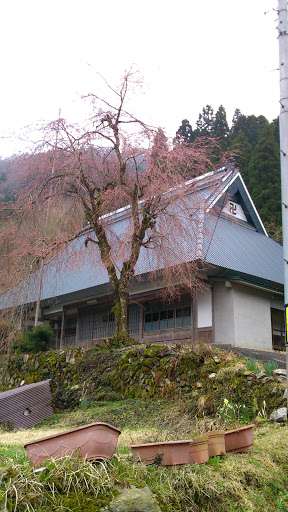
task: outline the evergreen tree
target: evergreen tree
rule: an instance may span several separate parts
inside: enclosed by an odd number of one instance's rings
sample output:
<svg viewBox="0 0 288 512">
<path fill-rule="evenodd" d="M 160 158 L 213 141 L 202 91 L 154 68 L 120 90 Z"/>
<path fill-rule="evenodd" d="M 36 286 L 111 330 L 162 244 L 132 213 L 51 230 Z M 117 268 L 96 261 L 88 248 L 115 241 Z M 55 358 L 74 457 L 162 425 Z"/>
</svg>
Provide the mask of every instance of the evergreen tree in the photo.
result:
<svg viewBox="0 0 288 512">
<path fill-rule="evenodd" d="M 216 112 L 213 129 L 213 134 L 215 137 L 219 137 L 221 139 L 226 139 L 229 133 L 229 127 L 227 121 L 225 108 L 221 104 Z"/>
<path fill-rule="evenodd" d="M 232 126 L 231 131 L 234 131 L 235 126 L 237 123 L 239 119 L 242 115 L 241 111 L 239 110 L 241 109 L 236 108 L 233 115 L 232 122 Z"/>
<path fill-rule="evenodd" d="M 239 168 L 242 175 L 247 185 L 248 185 L 249 176 L 248 172 L 250 160 L 252 155 L 252 148 L 244 132 L 240 130 L 237 135 L 231 143 L 230 148 L 235 155 L 236 164 Z"/>
<path fill-rule="evenodd" d="M 273 133 L 275 140 L 278 144 L 280 147 L 280 139 L 279 122 L 279 115 L 277 118 L 273 120 L 271 124 L 273 132 Z"/>
<path fill-rule="evenodd" d="M 246 136 L 251 146 L 255 147 L 258 142 L 260 133 L 263 127 L 269 125 L 269 123 L 265 117 L 261 116 L 257 117 L 253 115 L 249 116 L 246 116 L 238 112 L 235 117 L 236 110 L 233 117 L 231 133 L 232 139 L 233 140 L 241 130 Z"/>
<path fill-rule="evenodd" d="M 196 125 L 197 127 L 195 135 L 198 136 L 212 136 L 214 128 L 214 122 L 215 120 L 214 111 L 210 104 L 205 106 L 207 107 L 203 107 L 202 111 L 203 112 L 199 114 L 198 120 L 196 121 Z"/>
<path fill-rule="evenodd" d="M 192 143 L 195 139 L 192 128 L 188 120 L 184 119 L 181 124 L 176 133 L 175 142 L 178 143 Z"/>
<path fill-rule="evenodd" d="M 264 223 L 273 221 L 279 226 L 281 223 L 281 194 L 280 171 L 280 163 L 279 148 L 274 136 L 273 130 L 270 124 L 265 124 L 262 128 L 259 136 L 259 140 L 255 148 L 251 158 L 248 171 L 249 175 L 248 187 L 255 204 Z"/>
</svg>

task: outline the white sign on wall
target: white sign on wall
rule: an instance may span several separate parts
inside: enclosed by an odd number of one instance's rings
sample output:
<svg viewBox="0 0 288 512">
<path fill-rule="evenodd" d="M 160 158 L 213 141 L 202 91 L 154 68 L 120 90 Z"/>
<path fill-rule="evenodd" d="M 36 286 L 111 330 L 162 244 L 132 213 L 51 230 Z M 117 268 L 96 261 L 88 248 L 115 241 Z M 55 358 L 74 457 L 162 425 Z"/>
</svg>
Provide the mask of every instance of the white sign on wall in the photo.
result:
<svg viewBox="0 0 288 512">
<path fill-rule="evenodd" d="M 243 210 L 240 204 L 233 201 L 228 200 L 222 210 L 222 212 L 228 215 L 241 220 L 247 222 L 247 219 Z"/>
</svg>

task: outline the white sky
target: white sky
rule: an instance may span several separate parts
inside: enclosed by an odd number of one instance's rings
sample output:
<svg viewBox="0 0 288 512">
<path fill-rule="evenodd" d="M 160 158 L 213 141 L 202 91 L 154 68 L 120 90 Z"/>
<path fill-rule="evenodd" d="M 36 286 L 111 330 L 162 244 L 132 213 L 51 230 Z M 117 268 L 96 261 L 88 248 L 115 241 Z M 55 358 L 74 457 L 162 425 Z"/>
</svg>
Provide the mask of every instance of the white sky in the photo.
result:
<svg viewBox="0 0 288 512">
<path fill-rule="evenodd" d="M 271 121 L 279 113 L 279 87 L 277 25 L 276 0 L 148 0 L 34 0 L 2 0 L 0 5 L 1 27 L 0 135 L 4 135 L 34 121 L 56 119 L 60 106 L 63 117 L 76 119 L 79 114 L 79 95 L 97 91 L 100 85 L 97 70 L 116 86 L 124 70 L 134 64 L 144 77 L 146 86 L 131 103 L 134 112 L 148 123 L 165 128 L 172 137 L 185 117 L 193 126 L 203 106 L 210 103 L 216 112 L 219 105 L 224 104 L 229 125 L 235 108 L 240 108 L 243 114 L 265 115 Z M 16 152 L 21 147 L 5 138 L 0 141 L 0 155 L 4 157 Z"/>
</svg>

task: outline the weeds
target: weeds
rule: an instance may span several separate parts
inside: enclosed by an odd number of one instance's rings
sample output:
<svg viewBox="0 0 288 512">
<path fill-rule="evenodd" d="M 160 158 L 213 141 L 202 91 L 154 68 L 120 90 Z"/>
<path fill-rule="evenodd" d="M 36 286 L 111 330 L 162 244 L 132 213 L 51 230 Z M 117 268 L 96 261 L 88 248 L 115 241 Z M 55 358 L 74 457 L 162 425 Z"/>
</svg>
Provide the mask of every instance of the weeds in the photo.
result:
<svg viewBox="0 0 288 512">
<path fill-rule="evenodd" d="M 234 404 L 225 399 L 224 398 L 223 405 L 218 408 L 217 415 L 223 419 L 225 423 L 240 423 L 242 424 L 249 423 L 251 419 L 250 414 L 248 410 L 245 405 L 240 405 Z"/>
<path fill-rule="evenodd" d="M 265 364 L 264 369 L 265 373 L 270 376 L 272 376 L 274 370 L 278 369 L 278 363 L 275 361 L 269 361 Z"/>
<path fill-rule="evenodd" d="M 87 397 L 84 397 L 82 400 L 81 398 L 80 407 L 82 411 L 86 411 L 88 407 L 88 401 Z"/>
<path fill-rule="evenodd" d="M 81 502 L 81 498 L 85 495 L 92 496 L 95 500 L 100 493 L 112 497 L 111 491 L 113 484 L 106 464 L 102 463 L 92 464 L 82 459 L 72 459 L 68 457 L 60 460 L 53 460 L 46 464 L 42 470 L 32 468 L 28 463 L 22 465 L 14 464 L 6 467 L 2 473 L 2 480 L 0 490 L 0 504 L 2 497 L 2 502 L 4 506 L 4 510 L 12 510 L 12 506 L 15 511 L 42 510 L 55 510 L 59 508 L 64 497 L 75 496 L 75 501 Z"/>
<path fill-rule="evenodd" d="M 257 374 L 261 373 L 259 372 L 261 371 L 257 362 L 254 358 L 250 358 L 247 362 L 246 364 L 247 370 L 253 372 Z"/>
<path fill-rule="evenodd" d="M 258 412 L 258 416 L 264 419 L 265 421 L 268 417 L 266 409 L 266 403 L 264 399 L 261 410 Z"/>
</svg>

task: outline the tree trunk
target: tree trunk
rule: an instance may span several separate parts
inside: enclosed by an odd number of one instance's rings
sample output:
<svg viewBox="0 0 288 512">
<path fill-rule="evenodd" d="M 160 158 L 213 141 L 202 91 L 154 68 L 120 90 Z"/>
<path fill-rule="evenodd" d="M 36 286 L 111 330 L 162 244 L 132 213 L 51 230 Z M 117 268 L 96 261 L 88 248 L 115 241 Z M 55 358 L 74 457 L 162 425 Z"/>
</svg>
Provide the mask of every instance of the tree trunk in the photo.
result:
<svg viewBox="0 0 288 512">
<path fill-rule="evenodd" d="M 125 336 L 125 338 L 129 336 L 128 327 L 128 315 L 129 295 L 127 291 L 121 291 L 123 292 L 118 291 L 118 293 L 114 295 L 114 305 L 112 309 L 115 316 L 116 325 L 115 332 L 115 336 L 120 338 Z"/>
</svg>

